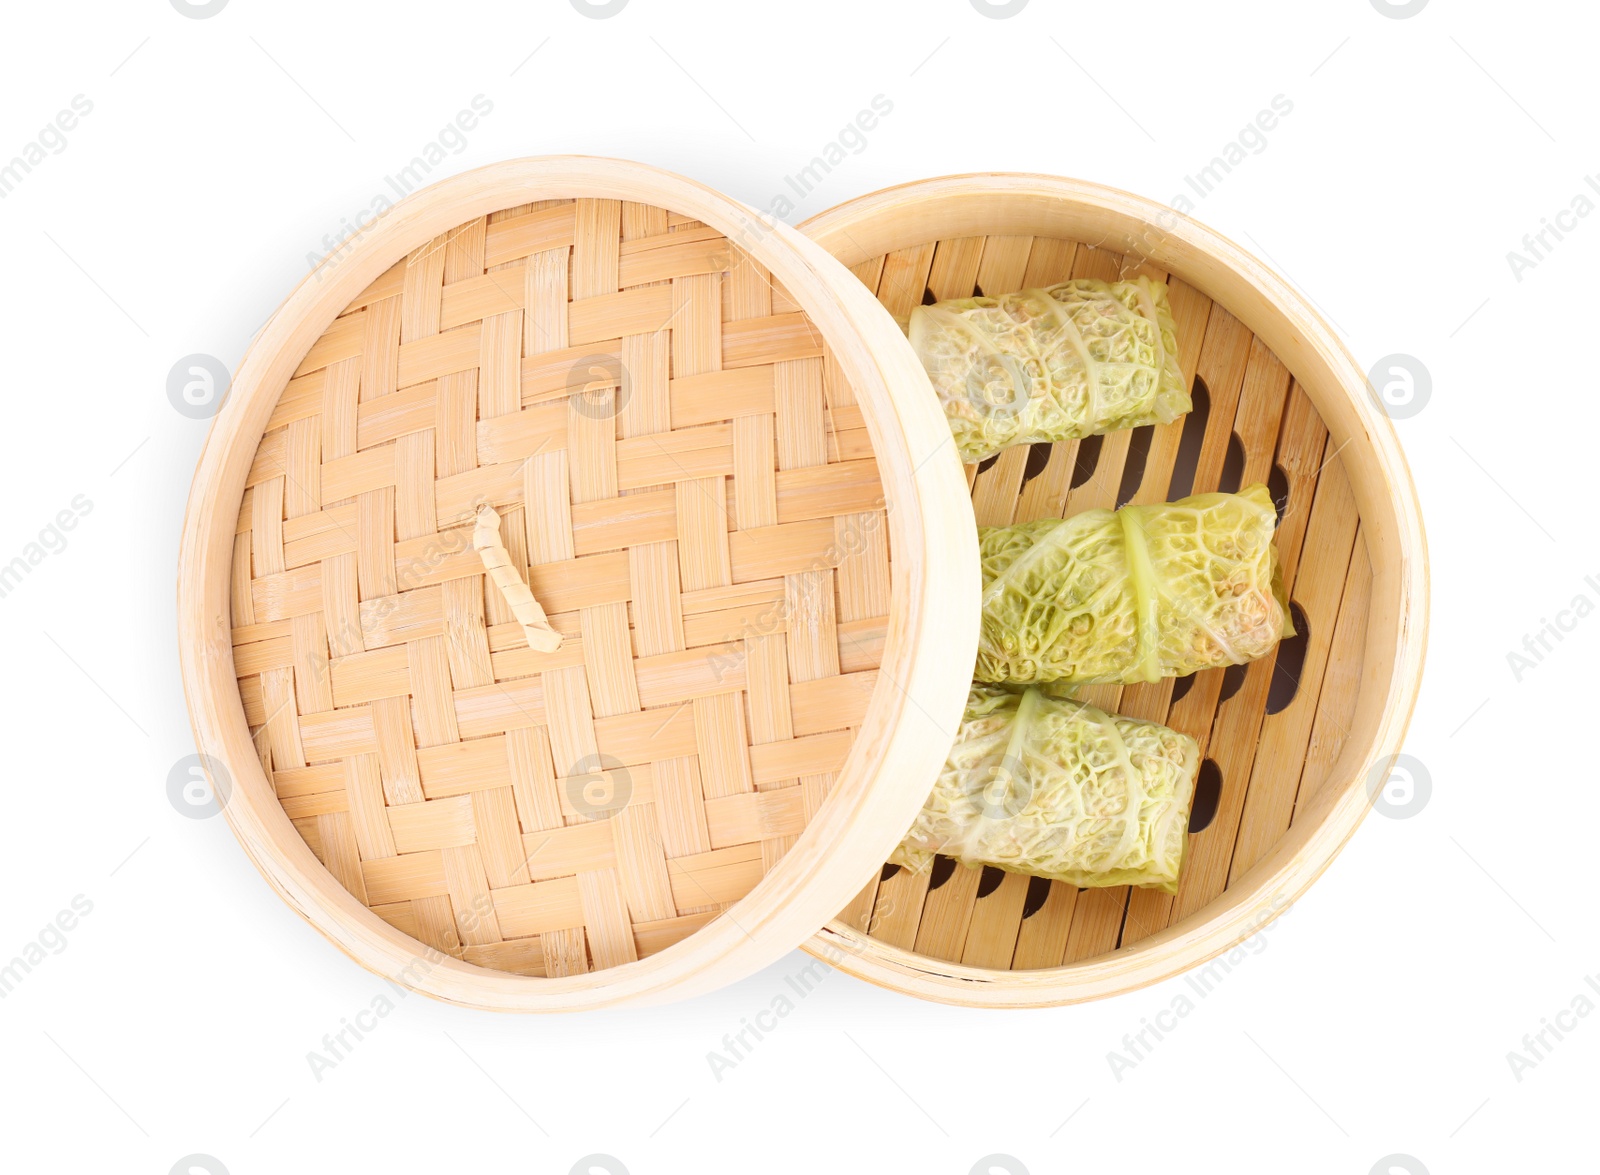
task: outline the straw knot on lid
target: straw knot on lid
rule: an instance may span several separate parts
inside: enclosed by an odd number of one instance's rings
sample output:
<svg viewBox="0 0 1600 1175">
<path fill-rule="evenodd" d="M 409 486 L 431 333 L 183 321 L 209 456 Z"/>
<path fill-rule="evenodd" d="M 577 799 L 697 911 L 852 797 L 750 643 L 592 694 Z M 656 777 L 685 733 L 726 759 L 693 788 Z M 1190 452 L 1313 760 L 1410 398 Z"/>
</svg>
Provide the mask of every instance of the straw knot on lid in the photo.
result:
<svg viewBox="0 0 1600 1175">
<path fill-rule="evenodd" d="M 500 516 L 491 505 L 484 503 L 478 508 L 473 535 L 473 543 L 491 580 L 500 591 L 527 639 L 529 647 L 539 652 L 552 653 L 561 647 L 563 637 L 551 626 L 543 608 L 513 564 L 500 535 Z"/>
</svg>

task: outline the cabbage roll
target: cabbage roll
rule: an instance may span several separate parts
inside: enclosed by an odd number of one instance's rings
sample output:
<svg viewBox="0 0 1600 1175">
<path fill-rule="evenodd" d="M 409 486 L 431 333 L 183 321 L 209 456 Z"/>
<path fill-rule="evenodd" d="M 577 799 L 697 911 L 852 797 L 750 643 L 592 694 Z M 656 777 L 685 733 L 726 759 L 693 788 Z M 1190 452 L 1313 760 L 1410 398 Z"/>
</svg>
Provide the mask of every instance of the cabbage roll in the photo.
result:
<svg viewBox="0 0 1600 1175">
<path fill-rule="evenodd" d="M 979 530 L 983 581 L 981 635 L 974 677 L 983 682 L 1135 683 L 1253 660 L 1271 651 L 1280 638 L 1294 634 L 1273 540 L 1277 512 L 1266 487 L 1256 484 L 1237 494 L 1209 493 L 1166 504 L 1090 510 L 1069 518 Z"/>
<path fill-rule="evenodd" d="M 963 462 L 977 462 L 1016 444 L 1072 439 L 1171 420 L 1190 411 L 1191 402 L 1178 365 L 1176 330 L 1164 284 L 1141 278 L 1113 283 L 1084 278 L 1001 296 L 958 299 L 916 307 L 909 318 L 907 334 L 942 402 Z"/>
<path fill-rule="evenodd" d="M 945 854 L 970 867 L 990 866 L 1085 887 L 1135 885 L 1176 893 L 1200 756 L 1195 740 L 1156 723 L 1113 716 L 1083 703 L 1050 695 L 1036 686 L 1017 691 L 975 684 L 948 760 L 913 826 L 890 860 L 916 872 L 927 871 L 935 854 Z"/>
</svg>

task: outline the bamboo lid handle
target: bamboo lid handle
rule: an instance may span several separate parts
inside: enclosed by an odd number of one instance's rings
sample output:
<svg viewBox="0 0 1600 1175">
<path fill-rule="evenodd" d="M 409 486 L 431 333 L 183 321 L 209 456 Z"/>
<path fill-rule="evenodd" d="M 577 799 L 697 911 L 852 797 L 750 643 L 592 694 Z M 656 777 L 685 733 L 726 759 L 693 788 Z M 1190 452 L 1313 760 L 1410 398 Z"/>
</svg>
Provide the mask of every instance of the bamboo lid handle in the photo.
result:
<svg viewBox="0 0 1600 1175">
<path fill-rule="evenodd" d="M 526 637 L 529 647 L 540 652 L 553 652 L 560 647 L 563 638 L 551 626 L 544 610 L 514 566 L 501 538 L 499 514 L 489 504 L 479 506 L 473 533 L 473 546 L 479 553 L 487 574 L 500 590 Z"/>
</svg>

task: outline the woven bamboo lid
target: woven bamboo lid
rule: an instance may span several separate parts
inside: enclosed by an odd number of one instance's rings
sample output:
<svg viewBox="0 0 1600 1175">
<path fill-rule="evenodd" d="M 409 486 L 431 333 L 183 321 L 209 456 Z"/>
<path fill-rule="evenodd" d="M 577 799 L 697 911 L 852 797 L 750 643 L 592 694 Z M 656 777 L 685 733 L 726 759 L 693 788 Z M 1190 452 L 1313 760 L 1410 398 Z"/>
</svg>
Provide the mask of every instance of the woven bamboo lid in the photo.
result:
<svg viewBox="0 0 1600 1175">
<path fill-rule="evenodd" d="M 949 746 L 976 642 L 978 566 L 965 478 L 918 363 L 892 320 L 849 271 L 795 233 L 685 179 L 622 161 L 551 157 L 499 164 L 441 183 L 402 202 L 326 261 L 291 295 L 247 354 L 209 436 L 190 497 L 180 573 L 181 651 L 192 720 L 231 826 L 268 881 L 320 931 L 369 968 L 434 996 L 489 1009 L 554 1010 L 676 998 L 734 981 L 801 943 L 862 887 L 909 823 Z M 501 589 L 528 584 L 561 641 L 543 652 Z M 472 539 L 484 518 L 504 548 L 495 580 Z"/>
</svg>

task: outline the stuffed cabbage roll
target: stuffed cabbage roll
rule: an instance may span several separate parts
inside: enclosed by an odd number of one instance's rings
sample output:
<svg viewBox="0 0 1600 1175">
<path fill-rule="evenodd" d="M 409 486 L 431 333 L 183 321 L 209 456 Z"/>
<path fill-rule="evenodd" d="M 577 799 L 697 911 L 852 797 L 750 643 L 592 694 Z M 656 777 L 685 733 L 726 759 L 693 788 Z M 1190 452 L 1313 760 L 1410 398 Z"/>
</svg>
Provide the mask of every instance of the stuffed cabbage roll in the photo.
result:
<svg viewBox="0 0 1600 1175">
<path fill-rule="evenodd" d="M 979 530 L 983 580 L 981 635 L 974 677 L 983 682 L 1135 683 L 1253 660 L 1266 654 L 1293 631 L 1273 540 L 1277 514 L 1266 486 L 1256 484 L 1237 494 L 1209 493 L 1166 504 L 1090 510 L 1069 518 Z"/>
<path fill-rule="evenodd" d="M 909 319 L 907 334 L 942 402 L 963 462 L 977 462 L 1016 444 L 1071 439 L 1172 420 L 1190 410 L 1191 402 L 1178 365 L 1176 330 L 1164 284 L 1141 278 L 1113 283 L 1084 278 L 1001 296 L 957 299 L 914 308 Z"/>
<path fill-rule="evenodd" d="M 1199 762 L 1198 746 L 1192 738 L 1152 722 L 1113 716 L 1079 702 L 1049 695 L 1037 686 L 1017 691 L 975 684 L 949 759 L 912 827 L 890 860 L 919 873 L 928 870 L 935 854 L 945 854 L 972 868 L 987 865 L 1084 887 L 1131 884 L 1176 893 Z"/>
</svg>

